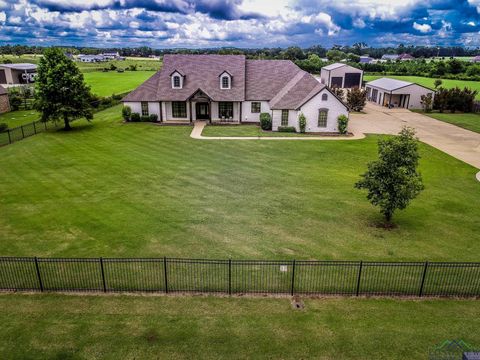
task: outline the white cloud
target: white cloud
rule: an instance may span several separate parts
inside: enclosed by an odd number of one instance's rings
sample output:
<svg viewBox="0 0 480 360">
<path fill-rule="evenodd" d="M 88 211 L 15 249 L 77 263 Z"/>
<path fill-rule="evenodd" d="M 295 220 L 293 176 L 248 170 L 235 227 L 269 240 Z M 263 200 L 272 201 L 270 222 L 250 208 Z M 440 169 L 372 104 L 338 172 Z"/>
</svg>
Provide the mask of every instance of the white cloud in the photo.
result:
<svg viewBox="0 0 480 360">
<path fill-rule="evenodd" d="M 473 27 L 477 26 L 476 25 L 475 22 L 471 21 L 466 24 Z"/>
<path fill-rule="evenodd" d="M 413 23 L 413 28 L 416 30 L 421 32 L 422 33 L 427 33 L 431 31 L 432 29 L 432 27 L 428 24 L 419 24 L 416 22 Z"/>
<path fill-rule="evenodd" d="M 480 15 L 480 0 L 468 0 L 468 2 L 471 6 L 475 6 L 477 10 L 477 11 Z"/>
<path fill-rule="evenodd" d="M 6 13 L 4 11 L 0 11 L 0 23 L 4 23 L 6 20 Z"/>
</svg>

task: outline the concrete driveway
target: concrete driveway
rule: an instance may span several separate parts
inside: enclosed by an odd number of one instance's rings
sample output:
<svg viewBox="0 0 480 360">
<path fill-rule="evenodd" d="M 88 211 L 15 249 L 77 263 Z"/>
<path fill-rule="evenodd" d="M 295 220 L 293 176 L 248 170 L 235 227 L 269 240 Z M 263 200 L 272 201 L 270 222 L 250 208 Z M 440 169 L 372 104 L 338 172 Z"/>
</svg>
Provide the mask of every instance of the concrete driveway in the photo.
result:
<svg viewBox="0 0 480 360">
<path fill-rule="evenodd" d="M 410 111 L 405 109 L 389 109 L 368 103 L 365 109 L 366 114 L 351 114 L 349 128 L 353 133 L 390 134 L 397 134 L 403 126 L 408 126 L 416 129 L 418 138 L 422 141 L 452 156 L 480 169 L 480 134 L 416 113 Z"/>
</svg>

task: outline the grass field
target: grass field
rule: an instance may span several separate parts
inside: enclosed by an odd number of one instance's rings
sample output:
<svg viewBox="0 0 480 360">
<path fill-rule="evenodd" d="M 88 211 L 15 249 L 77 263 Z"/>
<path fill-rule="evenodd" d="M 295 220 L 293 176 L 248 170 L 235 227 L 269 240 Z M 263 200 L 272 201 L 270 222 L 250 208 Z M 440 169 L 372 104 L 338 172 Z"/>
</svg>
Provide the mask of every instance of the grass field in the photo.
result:
<svg viewBox="0 0 480 360">
<path fill-rule="evenodd" d="M 264 131 L 257 125 L 247 125 L 231 126 L 223 125 L 217 126 L 206 126 L 202 133 L 203 136 L 207 136 L 218 137 L 218 136 L 225 137 L 231 136 L 236 137 L 248 136 L 269 137 L 289 137 L 308 136 L 312 136 L 307 134 L 296 133 L 268 132 Z"/>
<path fill-rule="evenodd" d="M 0 351 L 5 359 L 140 359 L 154 358 L 177 359 L 210 359 L 214 358 L 261 359 L 426 359 L 430 350 L 447 340 L 462 340 L 473 346 L 480 346 L 480 302 L 473 300 L 440 300 L 406 301 L 386 299 L 339 299 L 305 300 L 305 310 L 292 310 L 288 299 L 190 297 L 78 296 L 60 295 L 30 295 L 9 294 L 0 296 L 0 319 L 2 323 L 0 330 Z"/>
<path fill-rule="evenodd" d="M 446 79 L 442 79 L 442 86 L 446 88 L 452 88 L 457 86 L 461 88 L 467 87 L 478 91 L 477 98 L 480 101 L 480 82 L 474 81 L 454 80 Z M 434 84 L 435 78 L 430 78 L 415 76 L 393 76 L 387 75 L 384 77 L 387 77 L 405 81 L 418 83 L 420 85 L 428 87 L 434 89 Z M 364 80 L 368 82 L 369 81 L 375 80 L 385 76 L 372 75 L 365 75 Z"/>
<path fill-rule="evenodd" d="M 426 145 L 421 146 L 421 167 L 426 189 L 408 208 L 395 216 L 397 228 L 386 231 L 375 226 L 381 219 L 377 209 L 368 204 L 364 193 L 352 188 L 369 161 L 376 157 L 378 137 L 371 136 L 363 140 L 316 142 L 199 141 L 190 138 L 191 127 L 163 127 L 145 123 L 123 124 L 120 118 L 121 106 L 97 114 L 92 123 L 76 122 L 72 132 L 44 133 L 0 149 L 4 171 L 0 173 L 0 255 L 137 257 L 166 256 L 220 258 L 415 260 L 477 261 L 480 248 L 478 221 L 480 214 L 479 184 L 475 179 L 476 169 Z"/>
<path fill-rule="evenodd" d="M 14 111 L 2 114 L 0 114 L 0 123 L 7 123 L 8 127 L 12 128 L 26 124 L 35 121 L 39 119 L 39 114 L 34 110 L 20 110 L 18 111 Z"/>
<path fill-rule="evenodd" d="M 475 132 L 480 133 L 480 113 L 453 113 L 455 114 L 447 113 L 440 113 L 436 112 L 430 113 L 426 113 L 422 112 L 423 114 L 431 117 L 441 121 L 447 122 L 452 124 Z"/>
<path fill-rule="evenodd" d="M 121 73 L 112 71 L 108 72 L 93 72 L 85 73 L 84 76 L 85 81 L 91 88 L 91 92 L 99 96 L 111 96 L 113 93 L 118 94 L 128 92 L 133 90 L 155 73 L 152 71 L 128 71 Z"/>
</svg>

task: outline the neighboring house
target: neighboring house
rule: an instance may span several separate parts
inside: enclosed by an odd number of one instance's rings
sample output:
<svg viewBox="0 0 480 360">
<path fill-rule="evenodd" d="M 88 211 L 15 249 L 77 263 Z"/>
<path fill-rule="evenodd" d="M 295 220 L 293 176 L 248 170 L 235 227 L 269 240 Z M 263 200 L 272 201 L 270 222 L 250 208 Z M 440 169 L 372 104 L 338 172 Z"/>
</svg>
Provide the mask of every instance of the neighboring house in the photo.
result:
<svg viewBox="0 0 480 360">
<path fill-rule="evenodd" d="M 475 56 L 472 60 L 472 62 L 476 63 L 480 62 L 480 54 L 479 56 Z"/>
<path fill-rule="evenodd" d="M 399 59 L 399 55 L 393 54 L 384 54 L 381 59 L 381 60 L 386 61 L 395 61 Z"/>
<path fill-rule="evenodd" d="M 80 60 L 82 62 L 90 63 L 99 62 L 103 62 L 108 60 L 102 55 L 87 55 L 81 54 L 79 55 L 78 56 L 78 60 Z"/>
<path fill-rule="evenodd" d="M 0 87 L 0 114 L 2 113 L 9 112 L 10 110 L 9 99 L 8 94 L 5 88 L 1 86 Z"/>
<path fill-rule="evenodd" d="M 436 91 L 414 83 L 388 78 L 382 78 L 366 83 L 367 97 L 368 100 L 379 105 L 389 107 L 398 107 L 410 109 L 418 109 L 422 108 L 421 101 L 421 96 L 430 93 L 434 96 L 435 92 Z"/>
<path fill-rule="evenodd" d="M 363 63 L 372 63 L 374 62 L 374 58 L 367 56 L 360 56 L 360 61 L 358 62 Z"/>
<path fill-rule="evenodd" d="M 108 53 L 104 53 L 98 55 L 100 56 L 104 56 L 102 57 L 106 60 L 113 60 L 118 59 L 120 58 L 120 54 L 117 52 L 110 52 Z"/>
<path fill-rule="evenodd" d="M 292 62 L 287 60 L 248 60 L 242 55 L 164 55 L 162 69 L 123 99 L 124 105 L 131 107 L 132 111 L 144 115 L 157 114 L 160 121 L 168 123 L 186 123 L 198 120 L 207 120 L 211 122 L 250 123 L 259 122 L 260 113 L 269 113 L 272 117 L 272 129 L 277 131 L 279 126 L 294 126 L 298 131 L 298 118 L 301 112 L 307 117 L 306 131 L 311 132 L 337 132 L 337 117 L 342 114 L 349 115 L 346 106 L 324 85 L 319 82 L 310 74 L 302 70 Z"/>
<path fill-rule="evenodd" d="M 398 56 L 398 58 L 399 60 L 404 61 L 415 60 L 415 59 L 412 55 L 405 53 L 404 53 Z"/>
<path fill-rule="evenodd" d="M 0 85 L 11 85 L 28 84 L 34 82 L 37 70 L 37 65 L 28 63 L 18 63 L 16 64 L 0 64 Z"/>
<path fill-rule="evenodd" d="M 349 65 L 340 63 L 335 63 L 321 68 L 320 79 L 321 83 L 326 85 L 331 88 L 360 88 L 362 85 L 363 75 L 363 71 Z"/>
</svg>

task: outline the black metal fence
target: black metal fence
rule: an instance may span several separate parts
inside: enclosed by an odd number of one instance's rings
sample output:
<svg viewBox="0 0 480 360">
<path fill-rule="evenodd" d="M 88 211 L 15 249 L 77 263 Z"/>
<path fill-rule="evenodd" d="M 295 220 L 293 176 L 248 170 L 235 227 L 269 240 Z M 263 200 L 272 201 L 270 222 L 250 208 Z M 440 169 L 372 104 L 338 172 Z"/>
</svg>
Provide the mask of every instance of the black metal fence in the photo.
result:
<svg viewBox="0 0 480 360">
<path fill-rule="evenodd" d="M 0 260 L 0 290 L 31 291 L 88 291 L 111 292 L 163 292 L 167 293 L 180 292 L 238 294 L 332 295 L 423 296 L 447 296 L 470 297 L 480 296 L 480 263 L 420 262 L 396 262 L 257 260 L 220 260 L 161 258 L 124 259 L 112 258 L 49 258 L 3 257 Z"/>
<path fill-rule="evenodd" d="M 61 122 L 43 122 L 39 120 L 27 124 L 10 129 L 5 130 L 4 132 L 0 132 L 0 146 L 7 145 L 12 143 L 45 131 L 59 128 L 64 124 Z"/>
</svg>

